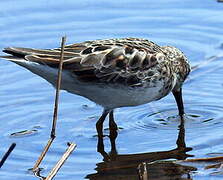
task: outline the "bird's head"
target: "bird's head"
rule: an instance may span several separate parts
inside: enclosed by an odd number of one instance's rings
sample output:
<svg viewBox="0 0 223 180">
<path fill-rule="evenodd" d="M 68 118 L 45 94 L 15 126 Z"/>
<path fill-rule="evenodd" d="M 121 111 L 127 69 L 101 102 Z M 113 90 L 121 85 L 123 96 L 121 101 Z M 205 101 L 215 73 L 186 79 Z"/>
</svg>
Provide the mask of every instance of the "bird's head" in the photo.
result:
<svg viewBox="0 0 223 180">
<path fill-rule="evenodd" d="M 168 59 L 171 66 L 176 75 L 177 79 L 176 86 L 173 88 L 177 90 L 179 88 L 180 88 L 190 72 L 191 69 L 188 61 L 187 58 L 182 51 L 181 52 L 178 48 L 171 46 L 166 46 L 162 47 L 165 54 Z"/>
</svg>

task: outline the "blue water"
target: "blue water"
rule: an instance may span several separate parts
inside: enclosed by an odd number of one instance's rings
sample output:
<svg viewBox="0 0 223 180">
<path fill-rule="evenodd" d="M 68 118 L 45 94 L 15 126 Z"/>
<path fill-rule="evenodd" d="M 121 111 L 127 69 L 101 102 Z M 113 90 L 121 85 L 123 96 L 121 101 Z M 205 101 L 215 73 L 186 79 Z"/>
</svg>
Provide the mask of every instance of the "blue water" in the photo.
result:
<svg viewBox="0 0 223 180">
<path fill-rule="evenodd" d="M 88 40 L 124 37 L 139 37 L 149 39 L 161 45 L 172 45 L 178 47 L 186 54 L 192 65 L 202 65 L 192 73 L 184 86 L 184 99 L 187 116 L 185 124 L 186 138 L 186 146 L 194 148 L 189 153 L 197 157 L 209 157 L 211 153 L 223 153 L 223 110 L 223 62 L 223 3 L 218 3 L 214 0 L 205 1 L 201 0 L 194 1 L 190 0 L 185 1 L 173 0 L 137 0 L 108 1 L 72 0 L 63 1 L 43 0 L 34 1 L 24 0 L 2 0 L 0 4 L 0 49 L 10 46 L 17 46 L 39 48 L 54 48 L 60 46 L 60 39 L 63 35 L 67 35 L 67 44 Z M 35 179 L 34 175 L 28 171 L 33 165 L 41 152 L 49 137 L 52 119 L 55 91 L 51 85 L 44 80 L 21 67 L 8 61 L 0 60 L 0 158 L 5 153 L 12 142 L 17 143 L 16 147 L 0 171 L 0 179 L 9 180 L 31 180 Z M 61 180 L 70 179 L 79 180 L 83 179 L 88 175 L 97 173 L 96 168 L 103 158 L 97 151 L 97 141 L 95 124 L 103 109 L 84 98 L 61 91 L 60 98 L 57 137 L 41 166 L 42 170 L 41 175 L 46 176 L 50 170 L 60 158 L 67 147 L 66 142 L 71 141 L 76 143 L 77 147 L 60 170 L 55 179 Z M 175 102 L 172 95 L 168 96 L 156 102 L 136 107 L 116 109 L 115 114 L 116 122 L 120 128 L 116 143 L 118 154 L 137 154 L 160 151 L 167 151 L 175 148 L 178 131 L 179 120 Z M 223 179 L 222 175 L 213 174 L 213 171 L 222 171 L 218 169 L 204 170 L 204 164 L 189 164 L 199 169 L 190 173 L 193 179 L 198 180 Z M 33 130 L 31 134 L 16 136 L 11 134 L 25 130 Z M 108 137 L 104 139 L 105 151 L 110 151 L 110 142 Z M 97 179 L 107 179 L 111 176 L 102 176 Z M 106 129 L 109 123 L 104 123 Z M 213 61 L 206 62 L 212 57 Z M 127 175 L 124 179 L 130 179 Z"/>
</svg>

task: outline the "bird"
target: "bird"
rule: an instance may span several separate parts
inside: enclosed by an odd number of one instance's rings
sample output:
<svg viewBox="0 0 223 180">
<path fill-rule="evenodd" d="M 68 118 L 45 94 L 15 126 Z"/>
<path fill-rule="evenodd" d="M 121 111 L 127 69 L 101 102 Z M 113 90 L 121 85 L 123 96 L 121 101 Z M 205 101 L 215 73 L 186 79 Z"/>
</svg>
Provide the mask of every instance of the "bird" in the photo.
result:
<svg viewBox="0 0 223 180">
<path fill-rule="evenodd" d="M 191 70 L 189 62 L 184 53 L 174 46 L 161 46 L 147 39 L 129 37 L 125 38 L 107 39 L 87 41 L 66 45 L 64 48 L 64 55 L 62 76 L 61 89 L 65 90 L 71 93 L 82 96 L 90 100 L 103 107 L 102 114 L 96 123 L 96 128 L 98 135 L 102 136 L 103 132 L 103 123 L 107 116 L 109 116 L 109 128 L 115 130 L 119 129 L 114 119 L 114 109 L 124 107 L 135 106 L 144 104 L 161 99 L 172 92 L 177 105 L 179 114 L 181 117 L 185 114 L 182 93 L 182 87 L 184 82 Z M 9 54 L 1 57 L 24 67 L 35 74 L 45 79 L 55 87 L 57 78 L 61 48 L 47 49 L 41 49 L 14 47 L 3 48 L 3 52 Z"/>
</svg>

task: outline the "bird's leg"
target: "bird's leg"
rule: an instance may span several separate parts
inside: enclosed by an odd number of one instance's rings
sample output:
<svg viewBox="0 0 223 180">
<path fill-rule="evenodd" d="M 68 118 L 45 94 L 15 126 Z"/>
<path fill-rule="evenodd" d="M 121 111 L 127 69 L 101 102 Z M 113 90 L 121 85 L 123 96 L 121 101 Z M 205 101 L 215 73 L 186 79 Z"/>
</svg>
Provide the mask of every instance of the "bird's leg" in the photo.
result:
<svg viewBox="0 0 223 180">
<path fill-rule="evenodd" d="M 184 121 L 185 123 L 184 114 L 184 108 L 182 96 L 182 88 L 178 89 L 180 90 L 173 90 L 173 94 L 177 103 L 178 108 L 179 112 L 180 120 L 179 130 L 179 134 L 176 142 L 177 146 L 177 150 L 180 152 L 184 152 L 179 154 L 181 155 L 177 158 L 182 160 L 187 158 L 188 157 L 192 157 L 193 155 L 186 154 L 186 152 L 190 151 L 193 149 L 189 147 L 186 147 L 185 138 L 185 134 Z"/>
<path fill-rule="evenodd" d="M 179 132 L 178 137 L 176 144 L 177 144 L 177 148 L 180 149 L 186 148 L 185 137 L 185 133 L 184 122 L 184 118 L 180 118 Z"/>
<path fill-rule="evenodd" d="M 106 158 L 106 154 L 104 150 L 103 135 L 103 123 L 105 119 L 109 112 L 108 110 L 104 110 L 103 113 L 99 119 L 96 124 L 97 134 L 98 132 L 98 138 L 97 151 L 101 153 L 103 155 L 104 155 L 105 160 Z"/>
<path fill-rule="evenodd" d="M 114 110 L 110 111 L 109 116 L 109 128 L 110 132 L 109 137 L 111 145 L 111 150 L 109 154 L 110 158 L 110 160 L 115 160 L 117 155 L 116 144 L 115 142 L 118 134 L 117 132 L 118 128 L 116 122 L 115 124 L 113 111 Z"/>
<path fill-rule="evenodd" d="M 118 153 L 117 154 L 116 143 L 116 139 L 118 134 L 117 131 L 112 132 L 114 133 L 110 133 L 110 137 L 109 135 L 111 146 L 111 150 L 109 154 L 110 160 L 112 161 L 116 160 L 117 155 Z"/>
<path fill-rule="evenodd" d="M 105 119 L 109 112 L 108 110 L 104 110 L 103 113 L 97 122 L 96 125 L 97 132 L 99 137 L 103 137 L 103 123 Z"/>
<path fill-rule="evenodd" d="M 177 104 L 180 117 L 182 118 L 185 113 L 184 112 L 184 108 L 182 96 L 182 88 L 178 89 L 180 90 L 173 90 L 172 92 L 175 98 Z"/>
<path fill-rule="evenodd" d="M 109 117 L 109 126 L 110 132 L 113 131 L 117 131 L 118 129 L 117 125 L 114 120 L 113 109 L 111 112 L 110 110 Z"/>
<path fill-rule="evenodd" d="M 179 132 L 178 137 L 176 142 L 177 146 L 177 148 L 176 149 L 178 154 L 177 157 L 178 160 L 183 160 L 189 157 L 193 157 L 193 155 L 189 154 L 187 154 L 187 152 L 192 150 L 192 148 L 190 147 L 186 147 L 185 137 L 185 133 L 184 122 L 185 122 L 183 117 L 180 118 Z"/>
<path fill-rule="evenodd" d="M 97 150 L 103 157 L 105 162 L 111 160 L 111 159 L 113 156 L 115 157 L 117 153 L 116 149 L 115 140 L 117 136 L 117 126 L 114 120 L 113 111 L 104 110 L 103 114 L 102 115 L 98 121 L 96 125 L 98 133 L 98 141 Z M 109 126 L 110 134 L 109 136 L 111 144 L 111 151 L 110 155 L 105 152 L 104 148 L 103 137 L 103 133 L 102 131 L 103 127 L 103 123 L 108 113 L 109 113 Z"/>
<path fill-rule="evenodd" d="M 110 133 L 109 137 L 110 135 L 111 145 L 116 144 L 112 142 L 113 140 L 114 142 L 117 136 L 117 132 L 118 128 L 117 125 L 114 120 L 113 109 L 109 114 L 109 129 Z M 114 149 L 116 149 L 115 146 Z M 113 147 L 112 148 L 113 150 Z"/>
<path fill-rule="evenodd" d="M 98 139 L 97 150 L 103 157 L 103 161 L 107 162 L 108 161 L 110 160 L 110 157 L 108 153 L 106 152 L 105 152 L 103 140 L 103 137 L 99 136 Z"/>
</svg>

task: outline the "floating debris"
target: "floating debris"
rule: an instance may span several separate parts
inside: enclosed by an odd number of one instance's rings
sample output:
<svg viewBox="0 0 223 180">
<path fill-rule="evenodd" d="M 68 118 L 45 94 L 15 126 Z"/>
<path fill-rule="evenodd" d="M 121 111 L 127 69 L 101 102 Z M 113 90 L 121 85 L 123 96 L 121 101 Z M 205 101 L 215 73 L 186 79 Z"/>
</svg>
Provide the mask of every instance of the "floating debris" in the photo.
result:
<svg viewBox="0 0 223 180">
<path fill-rule="evenodd" d="M 17 132 L 10 134 L 10 137 L 16 137 L 27 136 L 35 134 L 39 131 L 34 129 L 32 130 L 25 130 Z"/>
</svg>

